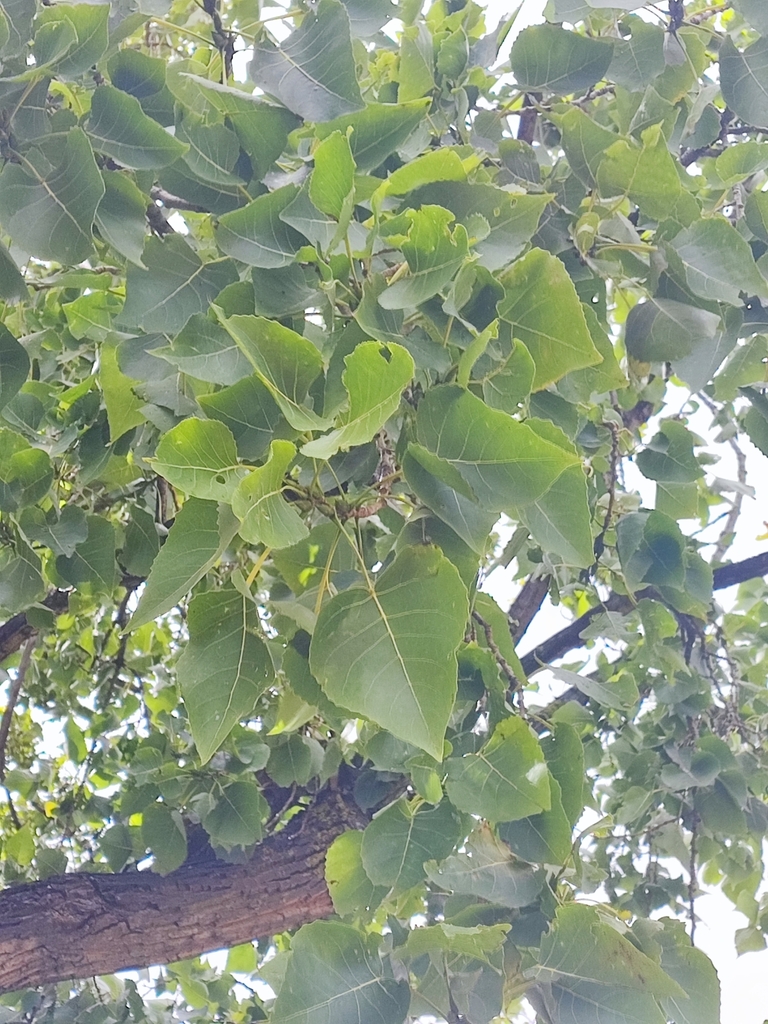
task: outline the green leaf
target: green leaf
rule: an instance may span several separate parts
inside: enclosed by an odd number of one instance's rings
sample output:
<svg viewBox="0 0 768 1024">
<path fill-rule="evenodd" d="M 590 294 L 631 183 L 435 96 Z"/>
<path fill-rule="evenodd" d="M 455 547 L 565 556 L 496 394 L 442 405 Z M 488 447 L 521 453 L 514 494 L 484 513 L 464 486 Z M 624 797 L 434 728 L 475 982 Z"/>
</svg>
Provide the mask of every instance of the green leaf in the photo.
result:
<svg viewBox="0 0 768 1024">
<path fill-rule="evenodd" d="M 473 833 L 466 843 L 466 849 L 449 857 L 440 864 L 434 861 L 425 865 L 428 877 L 440 887 L 458 894 L 473 895 L 492 903 L 511 908 L 519 908 L 532 904 L 542 887 L 543 879 L 530 864 L 525 864 L 510 854 L 509 850 L 496 838 L 488 827 L 484 826 Z"/>
<path fill-rule="evenodd" d="M 358 831 L 347 831 L 333 841 L 327 852 L 325 864 L 325 878 L 337 914 L 344 916 L 364 912 L 377 906 L 386 894 L 386 888 L 374 886 L 363 867 L 361 852 L 363 833 Z"/>
<path fill-rule="evenodd" d="M 554 115 L 555 122 L 561 131 L 563 148 L 570 166 L 578 178 L 589 188 L 595 184 L 597 172 L 604 153 L 617 141 L 616 133 L 597 123 L 580 108 L 573 106 L 564 113 Z"/>
<path fill-rule="evenodd" d="M 751 140 L 747 140 L 736 146 L 731 146 L 724 150 L 714 161 L 714 167 L 717 175 L 724 184 L 731 186 L 748 178 L 753 174 L 768 166 L 768 144 Z"/>
<path fill-rule="evenodd" d="M 768 39 L 764 35 L 742 51 L 738 50 L 729 36 L 726 36 L 720 48 L 719 55 L 720 82 L 723 98 L 730 109 L 739 117 L 749 124 L 764 124 L 768 119 Z"/>
<path fill-rule="evenodd" d="M 412 928 L 402 948 L 402 955 L 414 958 L 436 951 L 462 955 L 474 959 L 487 960 L 489 954 L 499 950 L 503 944 L 510 926 L 506 923 L 484 926 L 464 927 L 441 923 L 431 926 Z"/>
<path fill-rule="evenodd" d="M 273 1024 L 327 1024 L 331 1020 L 346 1024 L 403 1024 L 408 1010 L 410 993 L 407 981 L 395 981 L 388 963 L 368 947 L 359 931 L 342 923 L 317 921 L 301 928 L 292 940 L 292 951 L 282 987 L 272 1010 Z"/>
<path fill-rule="evenodd" d="M 86 540 L 88 533 L 88 527 L 85 513 L 74 504 L 66 504 L 57 517 L 55 508 L 45 514 L 38 506 L 24 509 L 18 519 L 19 526 L 29 541 L 33 541 L 46 545 L 57 555 L 71 557 L 78 545 Z"/>
<path fill-rule="evenodd" d="M 136 186 L 128 175 L 122 172 L 103 171 L 105 191 L 95 215 L 95 223 L 102 238 L 118 252 L 137 265 L 142 267 L 142 254 L 146 238 L 146 215 L 147 203 L 146 198 Z"/>
<path fill-rule="evenodd" d="M 279 323 L 259 317 L 234 316 L 222 321 L 222 325 L 234 340 L 272 396 L 290 424 L 298 431 L 322 429 L 330 424 L 305 405 L 310 387 L 322 371 L 323 364 L 321 354 L 310 341 Z"/>
<path fill-rule="evenodd" d="M 0 242 L 0 299 L 9 302 L 16 302 L 26 294 L 26 283 L 16 263 L 5 246 Z"/>
<path fill-rule="evenodd" d="M 534 969 L 536 979 L 552 986 L 553 1012 L 557 1020 L 578 1020 L 588 1024 L 609 1020 L 618 1024 L 663 1024 L 667 1016 L 661 1013 L 656 999 L 685 997 L 685 992 L 660 967 L 608 924 L 602 923 L 596 909 L 572 903 L 558 909 L 553 927 L 542 939 L 538 966 Z"/>
<path fill-rule="evenodd" d="M 409 275 L 389 286 L 379 297 L 379 304 L 386 309 L 401 309 L 419 305 L 438 292 L 452 277 L 467 255 L 468 249 L 468 239 L 466 229 L 460 224 L 451 232 L 448 225 L 454 220 L 453 214 L 439 206 L 425 206 L 416 211 L 407 211 L 405 216 L 410 222 L 407 241 L 403 242 L 402 249 L 410 271 Z"/>
<path fill-rule="evenodd" d="M 284 477 L 296 454 L 296 447 L 289 441 L 277 440 L 272 442 L 268 459 L 262 467 L 253 470 L 240 481 L 232 497 L 233 512 L 240 520 L 239 534 L 245 540 L 254 544 L 262 543 L 268 547 L 278 549 L 288 547 L 299 542 L 307 536 L 308 530 L 296 509 L 290 506 L 282 496 Z"/>
<path fill-rule="evenodd" d="M 611 340 L 599 321 L 597 315 L 591 307 L 582 302 L 582 307 L 592 340 L 603 361 L 592 367 L 574 371 L 558 382 L 558 391 L 567 400 L 574 403 L 587 400 L 596 394 L 601 394 L 627 387 L 628 382 L 618 363 Z"/>
<path fill-rule="evenodd" d="M 4 325 L 0 325 L 0 410 L 4 407 L 18 392 L 26 380 L 30 369 L 30 361 L 25 349 L 13 336 Z"/>
<path fill-rule="evenodd" d="M 38 71 L 43 69 L 53 71 L 60 79 L 74 80 L 87 71 L 97 62 L 107 48 L 109 5 L 83 3 L 59 5 L 43 9 L 37 16 L 33 51 Z"/>
<path fill-rule="evenodd" d="M 231 586 L 220 590 L 199 594 L 190 602 L 188 613 L 189 640 L 177 664 L 177 674 L 189 719 L 190 729 L 202 764 L 206 764 L 222 744 L 237 722 L 251 714 L 259 697 L 274 679 L 274 672 L 268 650 L 258 635 L 259 620 L 257 607 Z"/>
<path fill-rule="evenodd" d="M 398 75 L 398 100 L 402 103 L 420 98 L 431 93 L 434 88 L 434 42 L 425 24 L 407 26 L 401 35 Z"/>
<path fill-rule="evenodd" d="M 177 514 L 167 539 L 154 562 L 137 607 L 128 625 L 128 630 L 134 630 L 164 614 L 180 601 L 217 562 L 237 532 L 238 523 L 226 505 L 217 506 L 215 502 L 189 498 Z"/>
<path fill-rule="evenodd" d="M 528 862 L 550 865 L 562 865 L 570 858 L 572 851 L 572 829 L 563 809 L 559 784 L 555 779 L 550 779 L 551 805 L 550 810 L 516 821 L 503 824 L 499 827 L 499 834 L 517 856 Z"/>
<path fill-rule="evenodd" d="M 364 173 L 375 170 L 385 159 L 402 146 L 424 117 L 430 102 L 426 99 L 418 99 L 405 103 L 393 104 L 371 103 L 358 113 L 349 114 L 315 126 L 316 135 L 322 140 L 337 130 L 345 134 L 348 128 L 353 128 L 349 140 L 352 156 L 359 173 Z"/>
<path fill-rule="evenodd" d="M 77 548 L 72 556 L 59 556 L 56 560 L 56 572 L 72 586 L 78 587 L 87 584 L 98 594 L 111 595 L 117 581 L 117 567 L 115 559 L 116 538 L 113 525 L 102 517 L 97 515 L 87 516 L 87 537 Z"/>
<path fill-rule="evenodd" d="M 302 454 L 312 458 L 328 459 L 338 451 L 370 441 L 376 433 L 398 409 L 402 392 L 414 375 L 414 364 L 411 355 L 401 346 L 393 344 L 385 345 L 375 341 L 360 343 L 344 360 L 346 368 L 342 377 L 349 398 L 348 407 L 341 417 L 341 426 L 325 436 L 303 445 Z"/>
<path fill-rule="evenodd" d="M 186 146 L 144 113 L 138 100 L 124 92 L 109 85 L 101 85 L 93 93 L 87 131 L 94 147 L 98 151 L 112 157 L 123 166 L 140 170 L 167 166 L 182 156 L 186 151 Z"/>
<path fill-rule="evenodd" d="M 398 168 L 389 175 L 383 188 L 383 195 L 405 195 L 423 187 L 438 182 L 461 182 L 466 183 L 467 173 L 463 162 L 456 147 L 445 146 L 423 153 L 408 163 Z"/>
<path fill-rule="evenodd" d="M 235 185 L 242 184 L 242 180 L 235 170 L 235 166 L 240 156 L 240 146 L 237 135 L 223 124 L 210 124 L 201 119 L 188 114 L 176 126 L 176 138 L 187 147 L 184 156 L 184 161 L 196 176 L 207 182 L 224 185 Z"/>
<path fill-rule="evenodd" d="M 294 185 L 287 185 L 254 200 L 245 207 L 226 214 L 219 219 L 216 231 L 217 242 L 224 252 L 251 266 L 266 268 L 280 268 L 290 264 L 305 240 L 299 233 L 282 219 L 280 215 L 296 198 L 298 191 Z"/>
<path fill-rule="evenodd" d="M 126 302 L 120 317 L 121 323 L 129 327 L 141 327 L 144 331 L 176 334 L 194 314 L 207 312 L 212 302 L 225 287 L 238 279 L 233 261 L 226 259 L 204 262 L 180 234 L 173 234 L 162 240 L 153 236 L 147 240 L 142 257 L 145 270 L 135 266 L 128 267 L 126 278 Z"/>
<path fill-rule="evenodd" d="M 270 815 L 269 807 L 257 784 L 250 780 L 240 780 L 226 786 L 216 799 L 215 807 L 203 817 L 202 823 L 213 844 L 228 851 L 235 847 L 248 847 L 260 841 L 263 835 L 262 823 Z"/>
<path fill-rule="evenodd" d="M 640 471 L 649 479 L 665 482 L 676 483 L 692 482 L 700 478 L 704 472 L 693 452 L 694 437 L 682 424 L 674 420 L 667 420 L 660 423 L 659 431 L 643 451 L 638 453 L 635 460 Z"/>
<path fill-rule="evenodd" d="M 420 445 L 410 443 L 403 459 L 403 469 L 407 482 L 416 494 L 438 517 L 455 531 L 473 551 L 480 555 L 484 554 L 489 542 L 489 537 L 498 516 L 495 512 L 486 512 L 477 505 L 468 485 L 459 472 L 452 464 L 435 456 Z"/>
<path fill-rule="evenodd" d="M 534 249 L 510 268 L 500 279 L 506 293 L 498 307 L 500 317 L 512 324 L 514 336 L 525 344 L 532 356 L 536 367 L 532 390 L 538 390 L 559 379 L 570 371 L 600 363 L 601 357 L 594 344 L 574 285 L 560 260 L 541 249 Z"/>
<path fill-rule="evenodd" d="M 754 295 L 765 296 L 768 292 L 768 284 L 758 270 L 748 244 L 724 217 L 716 216 L 696 221 L 693 225 L 677 234 L 669 244 L 679 257 L 684 267 L 686 283 L 693 293 L 706 299 L 741 305 L 741 295 Z"/>
<path fill-rule="evenodd" d="M 277 431 L 284 432 L 287 428 L 281 412 L 267 388 L 256 375 L 252 375 L 227 388 L 199 398 L 199 403 L 207 417 L 219 420 L 227 426 L 234 436 L 239 456 L 244 460 L 253 461 L 262 457 Z"/>
<path fill-rule="evenodd" d="M 49 455 L 40 449 L 34 448 L 18 434 L 8 430 L 0 429 L 0 510 L 7 512 L 14 512 L 36 502 L 46 494 L 53 480 L 53 472 Z"/>
<path fill-rule="evenodd" d="M 678 1024 L 720 1024 L 720 986 L 716 970 L 707 955 L 693 946 L 682 922 L 667 917 L 653 923 L 656 929 L 653 935 L 653 943 L 661 947 L 661 967 L 684 991 L 687 997 L 671 996 L 663 1000 L 662 1004 L 668 1016 Z"/>
<path fill-rule="evenodd" d="M 759 0 L 734 0 L 733 6 L 735 10 L 742 14 L 749 24 L 762 35 L 768 35 L 768 13 L 763 3 Z"/>
<path fill-rule="evenodd" d="M 186 74 L 205 93 L 209 103 L 225 116 L 238 137 L 240 145 L 250 159 L 255 180 L 260 181 L 283 151 L 289 132 L 299 125 L 299 119 L 288 110 L 264 103 L 258 96 L 191 74 Z"/>
<path fill-rule="evenodd" d="M 665 69 L 666 64 L 664 52 L 665 34 L 660 26 L 647 24 L 639 17 L 632 17 L 625 20 L 624 25 L 631 25 L 631 37 L 625 37 L 614 44 L 614 54 L 606 78 L 631 91 L 643 90 L 655 80 Z"/>
<path fill-rule="evenodd" d="M 593 39 L 555 25 L 543 24 L 528 27 L 521 32 L 513 44 L 510 54 L 510 67 L 519 87 L 524 90 L 537 90 L 545 88 L 557 93 L 583 92 L 601 80 L 605 75 L 613 58 L 614 48 L 612 41 Z"/>
<path fill-rule="evenodd" d="M 111 440 L 116 441 L 126 432 L 146 422 L 142 410 L 145 403 L 133 393 L 132 388 L 138 382 L 129 378 L 120 371 L 117 359 L 117 349 L 115 343 L 105 343 L 100 348 L 99 380 L 107 412 Z"/>
<path fill-rule="evenodd" d="M 179 811 L 169 809 L 165 804 L 153 803 L 143 810 L 141 831 L 142 841 L 151 851 L 154 857 L 153 870 L 162 875 L 167 875 L 181 866 L 187 858 L 187 841 L 185 828 Z"/>
<path fill-rule="evenodd" d="M 670 299 L 651 298 L 634 306 L 627 317 L 625 336 L 627 351 L 635 359 L 642 362 L 675 361 L 690 355 L 703 340 L 714 338 L 720 325 L 720 317 L 714 313 Z"/>
<path fill-rule="evenodd" d="M 131 519 L 126 528 L 124 544 L 119 554 L 119 563 L 126 572 L 132 575 L 142 577 L 148 576 L 153 563 L 159 552 L 160 543 L 154 517 L 139 507 L 133 509 Z"/>
<path fill-rule="evenodd" d="M 228 428 L 219 421 L 188 418 L 163 435 L 157 448 L 153 465 L 156 471 L 189 496 L 212 501 L 231 501 L 234 490 L 247 473 L 246 468 L 239 465 L 234 438 Z"/>
<path fill-rule="evenodd" d="M 505 413 L 491 409 L 469 392 L 456 386 L 447 385 L 431 389 L 420 402 L 417 420 L 418 439 L 423 446 L 454 466 L 484 509 L 498 512 L 528 504 L 536 500 L 550 488 L 565 469 L 578 464 L 577 458 L 560 446 L 538 436 L 528 425 L 517 422 Z"/>
<path fill-rule="evenodd" d="M 562 668 L 557 667 L 552 669 L 553 674 L 562 682 L 575 688 L 597 702 L 606 707 L 626 710 L 631 707 L 639 700 L 639 693 L 632 676 L 627 673 L 622 673 L 615 679 L 604 681 L 570 671 Z"/>
<path fill-rule="evenodd" d="M 80 128 L 71 128 L 57 148 L 54 164 L 40 149 L 30 149 L 18 163 L 7 161 L 0 175 L 0 219 L 10 235 L 36 258 L 70 264 L 79 263 L 91 254 L 93 246 L 91 229 L 96 211 L 104 193 L 104 184 L 86 135 Z M 104 6 L 90 10 L 107 10 Z"/>
<path fill-rule="evenodd" d="M 153 354 L 165 360 L 182 372 L 199 380 L 221 385 L 232 385 L 252 375 L 252 367 L 231 337 L 222 327 L 200 312 L 191 317 L 179 334 L 173 340 L 170 346 L 153 349 Z"/>
<path fill-rule="evenodd" d="M 328 121 L 364 108 L 355 72 L 355 64 L 350 37 L 349 18 L 343 5 L 336 0 L 321 0 L 315 11 L 308 14 L 280 48 L 265 39 L 256 45 L 249 71 L 255 84 L 279 100 L 290 110 L 309 121 Z"/>
<path fill-rule="evenodd" d="M 698 203 L 684 187 L 676 164 L 667 147 L 667 142 L 660 125 L 656 124 L 641 132 L 642 148 L 627 140 L 616 141 L 606 151 L 597 169 L 597 180 L 601 195 L 607 198 L 625 195 L 638 205 L 645 215 L 657 220 L 671 218 L 686 226 L 699 217 Z"/>
<path fill-rule="evenodd" d="M 546 551 L 557 552 L 566 563 L 586 568 L 593 564 L 594 558 L 590 511 L 587 498 L 586 477 L 580 464 L 566 468 L 546 492 L 532 503 L 519 511 L 519 518 Z M 528 424 L 541 438 L 560 447 L 566 452 L 576 455 L 578 451 L 558 426 L 545 420 L 528 419 Z"/>
<path fill-rule="evenodd" d="M 500 723 L 481 751 L 458 758 L 450 758 L 446 763 L 448 778 L 446 785 L 449 798 L 459 809 L 483 817 L 492 822 L 517 820 L 550 808 L 551 803 L 549 775 L 541 748 L 529 726 L 519 718 L 507 718 Z"/>
<path fill-rule="evenodd" d="M 5 21 L 6 42 L 0 47 L 0 51 L 4 54 L 15 55 L 23 51 L 25 45 L 31 36 L 33 19 L 36 13 L 36 3 L 32 0 L 3 0 L 0 4 L 0 12 Z"/>
<path fill-rule="evenodd" d="M 376 816 L 364 831 L 361 849 L 362 862 L 366 873 L 374 885 L 385 887 L 394 894 L 401 893 L 415 886 L 426 877 L 425 861 L 445 859 L 463 837 L 467 825 L 446 800 L 435 807 L 402 798 Z"/>
<path fill-rule="evenodd" d="M 23 611 L 33 604 L 42 599 L 47 588 L 41 573 L 42 566 L 40 559 L 29 546 L 17 539 L 13 548 L 5 545 L 0 551 L 0 606 L 11 616 Z"/>
<path fill-rule="evenodd" d="M 580 818 L 584 808 L 584 749 L 581 739 L 573 726 L 559 722 L 554 724 L 552 733 L 539 740 L 551 774 L 559 785 L 563 808 L 570 824 L 574 826 Z"/>
<path fill-rule="evenodd" d="M 455 651 L 462 639 L 468 614 L 466 591 L 458 572 L 436 547 L 405 548 L 370 588 L 352 588 L 339 594 L 325 605 L 318 620 L 310 651 L 310 667 L 331 701 L 362 715 L 441 761 L 443 752 L 443 739 L 456 692 L 457 665 Z"/>
<path fill-rule="evenodd" d="M 314 152 L 314 166 L 309 187 L 309 197 L 320 211 L 340 221 L 346 213 L 347 221 L 351 213 L 351 205 L 354 187 L 355 166 L 348 137 L 339 130 L 326 136 L 319 144 Z"/>
</svg>

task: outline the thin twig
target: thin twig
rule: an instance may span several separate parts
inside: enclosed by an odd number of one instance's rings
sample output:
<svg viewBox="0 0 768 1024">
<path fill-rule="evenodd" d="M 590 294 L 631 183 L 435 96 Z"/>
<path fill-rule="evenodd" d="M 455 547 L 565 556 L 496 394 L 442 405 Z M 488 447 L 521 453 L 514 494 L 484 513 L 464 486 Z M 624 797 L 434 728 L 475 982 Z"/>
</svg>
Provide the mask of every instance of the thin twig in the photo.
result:
<svg viewBox="0 0 768 1024">
<path fill-rule="evenodd" d="M 0 782 L 5 781 L 6 769 L 6 749 L 16 703 L 19 698 L 30 663 L 32 654 L 37 639 L 34 635 L 25 644 L 15 678 L 11 685 L 7 704 L 0 721 Z"/>
<path fill-rule="evenodd" d="M 492 626 L 477 612 L 473 610 L 472 619 L 478 623 L 484 631 L 488 646 L 507 680 L 510 688 L 517 694 L 518 706 L 521 717 L 525 717 L 525 710 L 522 686 L 514 671 L 505 658 L 493 638 Z"/>
<path fill-rule="evenodd" d="M 734 452 L 737 463 L 737 479 L 742 488 L 736 491 L 734 499 L 718 538 L 718 541 L 713 554 L 713 561 L 717 562 L 721 561 L 732 541 L 739 516 L 741 512 L 744 495 L 744 489 L 747 484 L 747 471 L 746 456 L 734 437 L 728 437 L 727 442 Z M 699 398 L 714 417 L 718 412 L 717 408 L 706 395 L 700 393 Z"/>
<path fill-rule="evenodd" d="M 686 19 L 686 22 L 691 25 L 698 25 L 716 15 L 731 9 L 733 3 L 729 2 L 718 4 L 697 13 L 693 14 Z"/>
<path fill-rule="evenodd" d="M 690 934 L 691 946 L 695 945 L 696 918 L 695 915 L 695 903 L 697 883 L 697 839 L 698 817 L 695 811 L 691 827 L 688 894 L 690 922 L 691 927 Z"/>
</svg>

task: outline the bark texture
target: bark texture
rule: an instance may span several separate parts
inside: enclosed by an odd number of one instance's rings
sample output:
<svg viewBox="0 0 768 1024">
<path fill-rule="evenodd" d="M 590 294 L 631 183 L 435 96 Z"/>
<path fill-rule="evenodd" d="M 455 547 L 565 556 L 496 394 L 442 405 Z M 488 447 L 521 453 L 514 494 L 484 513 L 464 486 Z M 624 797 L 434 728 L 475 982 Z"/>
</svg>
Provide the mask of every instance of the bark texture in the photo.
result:
<svg viewBox="0 0 768 1024">
<path fill-rule="evenodd" d="M 229 865 L 218 862 L 185 866 L 164 878 L 146 871 L 117 874 L 68 874 L 0 891 L 0 993 L 75 978 L 82 978 L 193 957 L 214 949 L 229 947 L 330 916 L 334 911 L 324 877 L 325 852 L 336 837 L 349 828 L 362 828 L 367 820 L 338 790 L 329 789 L 306 811 L 294 819 L 295 827 L 264 840 L 246 865 Z"/>
</svg>

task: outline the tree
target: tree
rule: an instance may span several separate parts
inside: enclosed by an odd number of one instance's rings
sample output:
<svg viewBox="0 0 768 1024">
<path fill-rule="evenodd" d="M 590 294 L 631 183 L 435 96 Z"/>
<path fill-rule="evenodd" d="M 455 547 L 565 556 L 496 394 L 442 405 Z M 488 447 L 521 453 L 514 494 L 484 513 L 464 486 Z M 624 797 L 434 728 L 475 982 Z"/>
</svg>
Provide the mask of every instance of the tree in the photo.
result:
<svg viewBox="0 0 768 1024">
<path fill-rule="evenodd" d="M 116 0 L 111 4 L 5 0 L 0 7 L 0 226 L 0 604 L 5 703 L 0 720 L 0 1021 L 170 1021 L 174 1008 L 184 1019 L 398 1024 L 424 1015 L 454 1023 L 514 1019 L 526 997 L 544 1024 L 717 1024 L 717 974 L 694 942 L 698 883 L 719 884 L 750 922 L 737 936 L 740 950 L 763 948 L 768 925 L 760 842 L 768 830 L 767 552 L 756 540 L 746 561 L 729 558 L 743 498 L 768 451 L 768 140 L 768 20 L 761 0 L 728 3 L 549 0 L 546 23 L 525 29 L 497 61 L 514 16 L 490 33 L 474 1 L 320 0 L 270 14 L 247 0 Z M 521 659 L 515 647 L 532 621 L 558 603 L 574 621 Z M 494 569 L 519 586 L 508 611 L 486 593 Z M 552 664 L 561 696 L 537 700 L 537 672 Z M 167 965 L 144 985 L 109 975 L 155 964 Z M 230 949 L 222 971 L 198 958 L 216 948 Z"/>
</svg>

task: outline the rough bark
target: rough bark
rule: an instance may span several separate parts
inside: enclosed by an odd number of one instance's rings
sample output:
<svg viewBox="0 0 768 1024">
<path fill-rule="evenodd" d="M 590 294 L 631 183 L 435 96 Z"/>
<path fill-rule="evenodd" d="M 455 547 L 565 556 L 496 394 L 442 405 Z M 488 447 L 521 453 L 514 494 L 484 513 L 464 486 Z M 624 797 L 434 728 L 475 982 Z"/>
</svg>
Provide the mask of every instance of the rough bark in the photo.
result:
<svg viewBox="0 0 768 1024">
<path fill-rule="evenodd" d="M 336 837 L 349 828 L 363 828 L 366 819 L 338 790 L 327 789 L 308 810 L 294 819 L 295 827 L 264 840 L 246 865 L 229 865 L 218 862 L 185 866 L 163 878 L 148 871 L 119 874 L 68 874 L 0 891 L 0 993 L 75 978 L 81 978 L 193 957 L 214 949 L 226 948 L 330 916 L 334 912 L 324 877 L 325 852 Z"/>
</svg>

